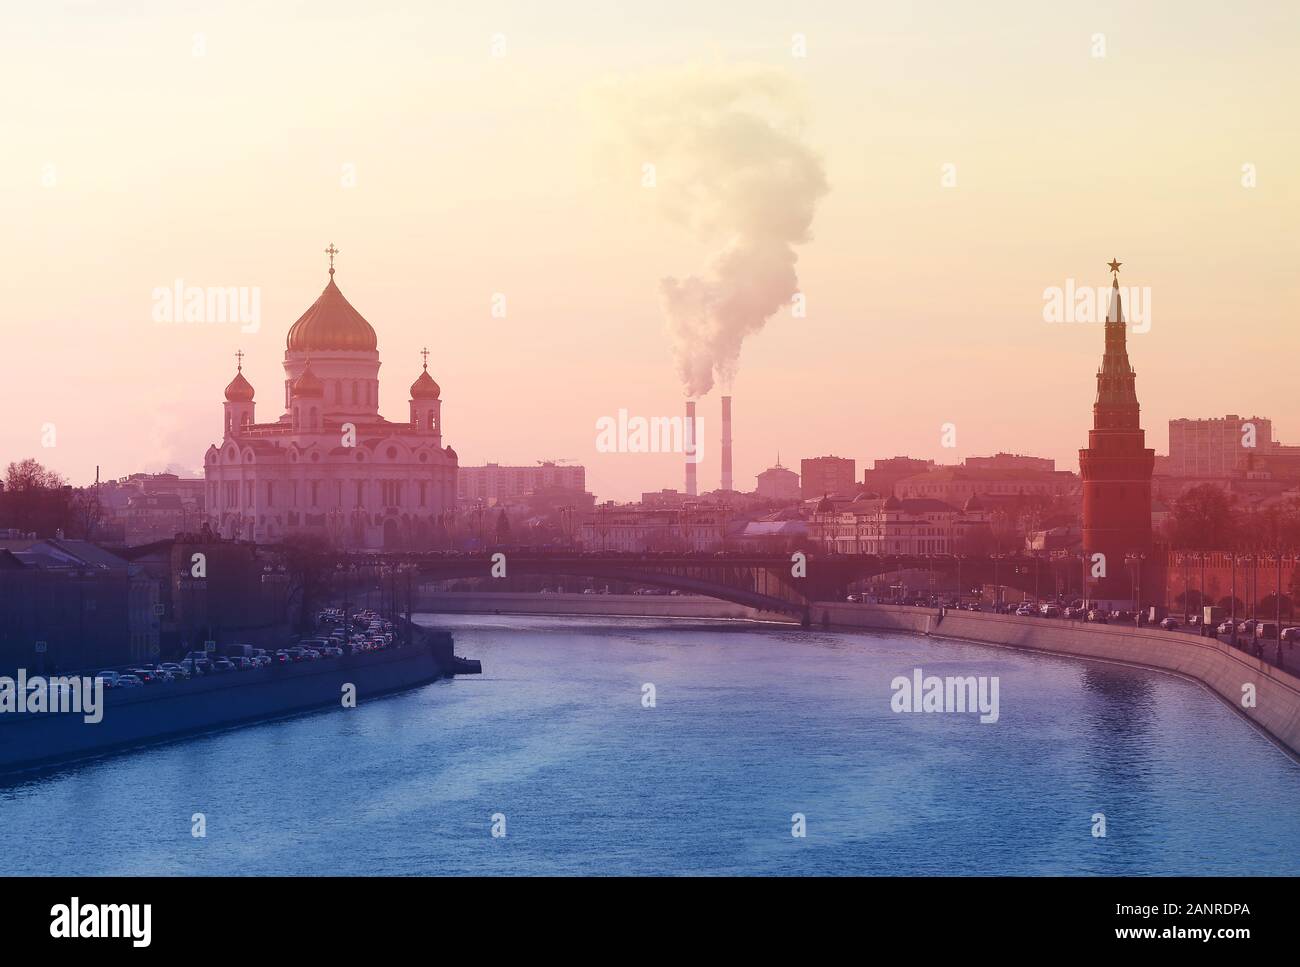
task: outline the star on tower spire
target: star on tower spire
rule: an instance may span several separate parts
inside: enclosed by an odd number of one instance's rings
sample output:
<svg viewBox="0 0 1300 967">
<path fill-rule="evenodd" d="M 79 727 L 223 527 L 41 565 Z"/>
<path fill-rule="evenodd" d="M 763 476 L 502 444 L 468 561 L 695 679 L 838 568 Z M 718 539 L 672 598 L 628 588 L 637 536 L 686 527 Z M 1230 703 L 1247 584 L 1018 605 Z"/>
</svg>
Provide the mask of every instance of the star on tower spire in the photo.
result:
<svg viewBox="0 0 1300 967">
<path fill-rule="evenodd" d="M 1111 262 L 1107 263 L 1110 270 L 1114 273 L 1116 277 L 1122 263 L 1114 259 L 1113 258 Z"/>
</svg>

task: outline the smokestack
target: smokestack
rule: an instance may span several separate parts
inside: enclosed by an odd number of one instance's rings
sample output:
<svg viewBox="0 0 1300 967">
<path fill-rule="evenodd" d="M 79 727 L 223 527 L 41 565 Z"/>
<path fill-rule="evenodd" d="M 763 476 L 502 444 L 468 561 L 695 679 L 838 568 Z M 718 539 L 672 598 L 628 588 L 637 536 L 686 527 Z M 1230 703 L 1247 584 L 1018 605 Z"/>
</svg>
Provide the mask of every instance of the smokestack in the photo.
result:
<svg viewBox="0 0 1300 967">
<path fill-rule="evenodd" d="M 696 404 L 694 400 L 687 399 L 686 406 L 685 441 L 687 452 L 685 486 L 686 495 L 692 497 L 697 496 L 697 473 L 695 437 Z"/>
<path fill-rule="evenodd" d="M 732 458 L 732 397 L 724 394 L 721 398 L 722 412 L 721 473 L 721 490 L 726 491 L 733 491 Z"/>
</svg>

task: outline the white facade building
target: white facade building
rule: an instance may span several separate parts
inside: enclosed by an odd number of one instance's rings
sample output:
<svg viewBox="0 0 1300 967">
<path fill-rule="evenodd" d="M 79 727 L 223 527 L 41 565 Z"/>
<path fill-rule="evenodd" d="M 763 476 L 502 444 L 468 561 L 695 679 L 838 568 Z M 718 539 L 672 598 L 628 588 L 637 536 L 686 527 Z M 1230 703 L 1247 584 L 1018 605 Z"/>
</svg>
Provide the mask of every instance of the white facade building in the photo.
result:
<svg viewBox="0 0 1300 967">
<path fill-rule="evenodd" d="M 884 499 L 870 498 L 840 505 L 829 499 L 820 502 L 809 523 L 809 538 L 813 546 L 832 554 L 904 555 L 908 556 L 943 555 L 979 552 L 980 542 L 989 532 L 989 514 L 978 497 L 970 497 L 962 509 L 934 499 L 900 499 L 892 496 Z"/>
<path fill-rule="evenodd" d="M 205 455 L 207 522 L 224 537 L 266 542 L 304 533 L 326 537 L 334 546 L 366 549 L 443 547 L 442 527 L 456 497 L 457 454 L 442 441 L 440 388 L 428 373 L 427 350 L 424 369 L 410 388 L 408 421 L 391 423 L 378 413 L 380 362 L 375 331 L 344 297 L 335 283 L 331 254 L 330 280 L 318 300 L 289 328 L 284 359 L 284 411 L 274 423 L 255 422 L 254 390 L 240 369 L 225 391 L 223 437 Z"/>
</svg>

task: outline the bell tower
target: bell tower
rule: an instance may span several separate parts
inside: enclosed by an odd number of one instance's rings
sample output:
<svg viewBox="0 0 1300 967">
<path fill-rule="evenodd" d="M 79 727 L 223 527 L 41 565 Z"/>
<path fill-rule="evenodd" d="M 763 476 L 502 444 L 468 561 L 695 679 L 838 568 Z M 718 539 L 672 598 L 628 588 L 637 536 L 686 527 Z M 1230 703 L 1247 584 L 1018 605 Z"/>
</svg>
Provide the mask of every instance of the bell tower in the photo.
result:
<svg viewBox="0 0 1300 967">
<path fill-rule="evenodd" d="M 226 437 L 239 435 L 241 428 L 254 424 L 254 388 L 242 374 L 242 359 L 244 355 L 241 350 L 236 353 L 237 363 L 237 373 L 225 390 L 224 394 L 226 402 L 223 404 L 224 418 L 223 432 Z"/>
<path fill-rule="evenodd" d="M 428 361 L 429 351 L 426 346 L 421 352 L 424 359 L 423 370 L 410 389 L 410 422 L 416 433 L 422 436 L 432 437 L 432 446 L 441 447 L 440 388 L 428 372 Z"/>
</svg>

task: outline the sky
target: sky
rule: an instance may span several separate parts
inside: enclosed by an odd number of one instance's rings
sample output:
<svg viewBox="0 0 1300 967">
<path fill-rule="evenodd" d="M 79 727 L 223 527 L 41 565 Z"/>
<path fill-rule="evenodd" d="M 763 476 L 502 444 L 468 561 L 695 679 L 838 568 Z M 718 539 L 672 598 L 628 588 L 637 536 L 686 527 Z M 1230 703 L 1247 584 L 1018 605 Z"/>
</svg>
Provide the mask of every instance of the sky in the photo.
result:
<svg viewBox="0 0 1300 967">
<path fill-rule="evenodd" d="M 32 456 L 78 483 L 172 466 L 196 470 L 220 431 L 222 393 L 241 349 L 263 422 L 278 418 L 285 332 L 326 284 L 326 245 L 337 245 L 337 284 L 378 332 L 382 413 L 400 421 L 424 345 L 443 394 L 443 437 L 467 465 L 565 458 L 587 466 L 589 490 L 615 500 L 683 483 L 678 455 L 598 452 L 596 422 L 603 416 L 680 414 L 685 394 L 663 300 L 664 280 L 706 276 L 746 229 L 726 219 L 702 226 L 672 204 L 675 177 L 720 178 L 772 161 L 755 142 L 678 138 L 661 158 L 608 92 L 654 92 L 687 120 L 700 118 L 684 77 L 769 78 L 790 99 L 781 134 L 824 175 L 824 189 L 806 194 L 807 232 L 788 232 L 803 312 L 782 305 L 743 338 L 733 376 L 736 486 L 747 490 L 764 467 L 829 453 L 869 461 L 902 454 L 950 463 L 1000 450 L 1052 457 L 1071 470 L 1086 439 L 1103 339 L 1100 324 L 1044 321 L 1045 289 L 1110 285 L 1109 260 L 1121 260 L 1120 282 L 1149 294 L 1149 329 L 1128 336 L 1149 445 L 1165 453 L 1171 417 L 1270 416 L 1282 442 L 1300 443 L 1294 388 L 1300 251 L 1299 6 L 1292 3 L 598 3 L 82 2 L 6 3 L 0 39 L 0 245 L 6 372 L 0 382 L 0 463 Z M 155 289 L 185 285 L 257 288 L 261 323 L 155 321 Z M 716 436 L 719 383 L 700 402 L 707 437 Z M 702 488 L 717 486 L 716 445 L 699 468 Z M 787 199 L 778 177 L 743 197 Z M 644 163 L 656 164 L 658 184 L 644 186 Z"/>
</svg>

